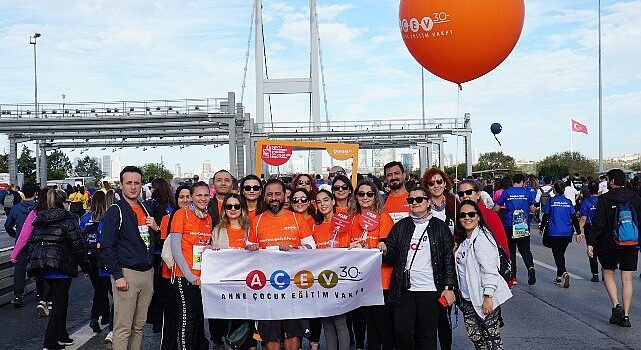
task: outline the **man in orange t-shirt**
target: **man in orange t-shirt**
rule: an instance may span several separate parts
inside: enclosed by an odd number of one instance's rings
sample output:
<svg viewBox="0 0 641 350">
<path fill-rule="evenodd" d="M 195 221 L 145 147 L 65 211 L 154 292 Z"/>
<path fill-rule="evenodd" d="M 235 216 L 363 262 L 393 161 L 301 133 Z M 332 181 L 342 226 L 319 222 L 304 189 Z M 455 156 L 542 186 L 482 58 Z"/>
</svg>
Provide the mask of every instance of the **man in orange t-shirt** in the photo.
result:
<svg viewBox="0 0 641 350">
<path fill-rule="evenodd" d="M 268 210 L 256 217 L 251 227 L 246 248 L 254 251 L 260 249 L 277 249 L 284 251 L 303 246 L 311 249 L 316 247 L 310 229 L 302 216 L 284 209 L 286 188 L 283 182 L 277 179 L 269 179 L 264 188 L 264 201 Z M 258 332 L 267 350 L 280 349 L 281 340 L 285 342 L 285 350 L 298 350 L 301 344 L 301 337 L 308 335 L 308 321 L 303 319 L 290 319 L 286 320 L 258 321 Z"/>
<path fill-rule="evenodd" d="M 400 162 L 394 161 L 386 164 L 384 167 L 385 178 L 391 190 L 385 201 L 383 211 L 391 216 L 395 223 L 401 219 L 409 215 L 410 211 L 409 204 L 405 201 L 409 194 L 405 186 L 406 180 L 406 174 L 403 166 Z"/>
</svg>

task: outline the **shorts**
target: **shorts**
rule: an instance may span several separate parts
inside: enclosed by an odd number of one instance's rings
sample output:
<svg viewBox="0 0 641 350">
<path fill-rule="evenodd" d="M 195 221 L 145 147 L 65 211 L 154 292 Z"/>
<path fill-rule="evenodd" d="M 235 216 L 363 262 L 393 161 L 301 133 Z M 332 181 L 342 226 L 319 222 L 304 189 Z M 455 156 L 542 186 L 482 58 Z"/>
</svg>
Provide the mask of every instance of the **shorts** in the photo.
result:
<svg viewBox="0 0 641 350">
<path fill-rule="evenodd" d="M 310 333 L 308 320 L 304 319 L 289 319 L 285 320 L 276 320 L 258 321 L 257 330 L 263 342 L 269 342 L 280 341 L 288 338 L 309 336 Z"/>
<path fill-rule="evenodd" d="M 610 270 L 616 270 L 617 268 L 622 271 L 636 271 L 637 269 L 639 249 L 611 249 L 609 250 L 603 250 L 599 251 L 598 257 L 603 269 Z"/>
</svg>

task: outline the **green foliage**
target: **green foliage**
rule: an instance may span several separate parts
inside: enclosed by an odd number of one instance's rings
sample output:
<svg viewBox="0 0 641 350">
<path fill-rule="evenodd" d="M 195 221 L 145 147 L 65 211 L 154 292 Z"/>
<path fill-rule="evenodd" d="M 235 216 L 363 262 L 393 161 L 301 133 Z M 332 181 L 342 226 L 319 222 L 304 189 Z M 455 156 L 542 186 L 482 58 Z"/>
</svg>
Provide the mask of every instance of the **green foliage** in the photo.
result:
<svg viewBox="0 0 641 350">
<path fill-rule="evenodd" d="M 169 170 L 165 168 L 164 164 L 154 163 L 147 163 L 141 167 L 143 174 L 143 182 L 146 182 L 150 178 L 161 178 L 165 179 L 169 181 L 173 178 L 173 174 Z"/>
<path fill-rule="evenodd" d="M 47 156 L 47 166 L 48 178 L 52 180 L 61 180 L 67 178 L 71 174 L 72 170 L 72 165 L 69 159 L 61 150 L 56 150 Z"/>
<path fill-rule="evenodd" d="M 557 153 L 547 157 L 541 161 L 537 163 L 536 168 L 539 175 L 546 176 L 550 176 L 556 179 L 560 179 L 565 173 L 573 174 L 577 172 L 582 176 L 589 177 L 597 177 L 597 162 L 586 157 L 578 152 L 571 152 L 567 151 L 565 152 Z"/>
<path fill-rule="evenodd" d="M 96 160 L 89 157 L 90 156 L 86 156 L 79 160 L 74 170 L 76 176 L 85 177 L 93 177 L 96 183 L 98 183 L 103 179 L 104 175 Z"/>
<path fill-rule="evenodd" d="M 444 171 L 452 181 L 456 178 L 456 173 L 455 173 L 458 167 L 458 179 L 459 178 L 464 178 L 467 176 L 466 171 L 466 163 L 462 163 L 457 165 L 457 167 L 453 166 L 445 166 Z"/>
<path fill-rule="evenodd" d="M 32 151 L 23 145 L 20 155 L 18 159 L 18 172 L 24 173 L 24 180 L 27 181 L 36 182 L 36 171 L 35 173 L 36 165 L 36 159 L 31 155 Z"/>
<path fill-rule="evenodd" d="M 475 171 L 503 169 L 516 169 L 516 164 L 515 159 L 511 156 L 507 155 L 502 152 L 488 152 L 480 155 L 478 162 L 474 167 Z"/>
<path fill-rule="evenodd" d="M 8 156 L 7 154 L 4 154 L 0 155 L 0 173 L 8 173 Z"/>
</svg>

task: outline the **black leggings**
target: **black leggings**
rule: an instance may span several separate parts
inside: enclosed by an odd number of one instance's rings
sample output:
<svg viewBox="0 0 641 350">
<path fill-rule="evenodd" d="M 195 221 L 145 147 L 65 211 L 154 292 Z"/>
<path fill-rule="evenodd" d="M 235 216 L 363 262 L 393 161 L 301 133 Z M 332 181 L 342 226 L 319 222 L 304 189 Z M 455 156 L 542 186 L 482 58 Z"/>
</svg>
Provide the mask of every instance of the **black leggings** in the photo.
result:
<svg viewBox="0 0 641 350">
<path fill-rule="evenodd" d="M 49 318 L 44 339 L 44 348 L 59 348 L 58 341 L 68 339 L 69 335 L 66 328 L 68 308 L 69 291 L 71 284 L 71 278 L 65 278 L 61 279 L 46 279 L 52 291 L 52 309 L 49 314 Z"/>
<path fill-rule="evenodd" d="M 311 318 L 313 319 L 309 319 L 310 332 L 309 341 L 312 343 L 319 343 L 320 341 L 322 325 L 321 318 Z"/>
<path fill-rule="evenodd" d="M 204 321 L 203 308 L 201 296 L 201 292 L 199 286 L 192 285 L 183 277 L 176 277 L 173 284 L 177 296 L 180 313 L 181 315 L 179 327 L 178 342 L 178 348 L 182 350 L 208 350 L 209 344 L 205 336 L 204 329 Z"/>
<path fill-rule="evenodd" d="M 533 256 L 530 247 L 530 236 L 519 238 L 516 239 L 512 238 L 512 226 L 508 227 L 505 227 L 506 234 L 508 238 L 508 244 L 510 251 L 510 257 L 512 266 L 512 277 L 516 279 L 517 266 L 516 257 L 516 253 L 517 247 L 523 259 L 525 265 L 528 269 L 534 267 Z"/>
<path fill-rule="evenodd" d="M 589 262 L 591 273 L 596 276 L 599 272 L 598 265 L 598 260 L 596 252 L 596 250 L 593 250 L 594 254 L 592 258 L 589 258 Z M 587 244 L 587 240 L 591 233 L 591 224 L 587 223 L 586 223 L 584 227 L 585 238 Z"/>
<path fill-rule="evenodd" d="M 394 326 L 393 317 L 394 313 L 392 305 L 384 305 L 364 306 L 364 311 L 367 327 L 367 336 L 368 350 L 394 350 Z"/>
<path fill-rule="evenodd" d="M 571 241 L 572 237 L 549 237 L 549 240 L 555 263 L 557 269 L 556 276 L 559 277 L 563 275 L 563 273 L 567 272 L 565 262 L 565 253 L 568 246 Z"/>
<path fill-rule="evenodd" d="M 350 340 L 350 342 L 353 338 L 355 349 L 364 349 L 366 328 L 366 325 L 363 308 L 362 307 L 351 311 L 347 313 L 347 323 Z"/>
<path fill-rule="evenodd" d="M 444 313 L 438 301 L 439 296 L 438 292 L 423 292 L 403 291 L 401 297 L 401 301 L 399 305 L 394 308 L 394 316 L 396 321 L 394 325 L 396 345 L 398 349 L 405 349 L 412 350 L 416 349 L 427 350 L 437 350 L 437 331 L 440 317 Z"/>
<path fill-rule="evenodd" d="M 105 278 L 99 278 L 98 256 L 96 251 L 90 254 L 88 254 L 89 261 L 91 265 L 91 272 L 89 273 L 89 277 L 94 290 L 91 312 L 91 318 L 96 320 L 101 316 L 107 320 L 110 316 L 109 292 L 110 282 L 108 286 L 105 282 Z"/>
</svg>

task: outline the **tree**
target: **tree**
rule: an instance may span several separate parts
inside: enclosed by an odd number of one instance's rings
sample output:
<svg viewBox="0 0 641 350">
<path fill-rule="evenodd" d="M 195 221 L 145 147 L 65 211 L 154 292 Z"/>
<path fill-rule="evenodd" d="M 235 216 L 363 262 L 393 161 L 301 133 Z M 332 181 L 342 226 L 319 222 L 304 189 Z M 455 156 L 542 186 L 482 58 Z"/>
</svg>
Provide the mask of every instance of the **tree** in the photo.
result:
<svg viewBox="0 0 641 350">
<path fill-rule="evenodd" d="M 18 159 L 18 172 L 24 173 L 24 180 L 34 182 L 36 181 L 36 176 L 35 172 L 36 166 L 36 158 L 31 156 L 31 150 L 24 146 L 22 147 L 21 153 Z"/>
<path fill-rule="evenodd" d="M 173 174 L 169 170 L 165 168 L 164 164 L 156 163 L 147 163 L 141 167 L 143 174 L 143 182 L 146 182 L 150 178 L 161 178 L 165 179 L 169 181 L 173 178 Z"/>
<path fill-rule="evenodd" d="M 1 155 L 0 156 L 0 173 L 7 173 L 8 171 L 8 156 L 7 154 L 3 154 Z"/>
<path fill-rule="evenodd" d="M 104 174 L 98 165 L 97 160 L 93 159 L 88 156 L 86 156 L 79 160 L 74 170 L 76 176 L 87 177 L 93 177 L 96 183 L 98 183 L 104 178 Z"/>
<path fill-rule="evenodd" d="M 47 160 L 48 178 L 52 180 L 61 180 L 67 178 L 71 174 L 72 170 L 72 165 L 69 159 L 61 150 L 56 150 L 49 155 L 48 154 Z"/>
<path fill-rule="evenodd" d="M 516 169 L 516 164 L 515 159 L 511 156 L 507 155 L 502 152 L 488 152 L 480 155 L 478 162 L 474 168 L 481 171 L 484 170 L 509 169 Z"/>
<path fill-rule="evenodd" d="M 458 175 L 458 179 L 467 177 L 466 168 L 466 163 L 462 163 L 457 166 L 445 166 L 444 171 L 449 178 L 450 178 L 453 182 L 456 177 L 456 175 Z M 458 167 L 458 174 L 456 173 L 457 169 Z"/>
<path fill-rule="evenodd" d="M 582 176 L 589 177 L 596 177 L 597 173 L 597 161 L 589 159 L 578 152 L 571 152 L 567 151 L 565 152 L 557 153 L 547 157 L 541 161 L 537 163 L 536 168 L 539 175 L 552 177 L 556 179 L 562 178 L 564 174 L 568 173 L 571 174 L 578 173 Z"/>
</svg>

